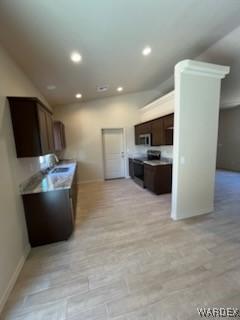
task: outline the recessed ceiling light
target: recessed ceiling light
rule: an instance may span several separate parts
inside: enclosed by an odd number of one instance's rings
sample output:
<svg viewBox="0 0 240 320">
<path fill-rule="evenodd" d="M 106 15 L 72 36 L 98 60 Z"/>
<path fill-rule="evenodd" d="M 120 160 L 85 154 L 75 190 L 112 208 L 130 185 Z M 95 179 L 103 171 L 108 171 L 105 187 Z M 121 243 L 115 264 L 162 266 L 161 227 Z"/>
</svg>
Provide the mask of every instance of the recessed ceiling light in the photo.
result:
<svg viewBox="0 0 240 320">
<path fill-rule="evenodd" d="M 142 53 L 145 57 L 146 56 L 150 54 L 152 50 L 151 47 L 147 46 L 143 49 Z"/>
<path fill-rule="evenodd" d="M 56 86 L 54 85 L 48 85 L 47 88 L 49 90 L 55 90 L 56 88 Z"/>
<path fill-rule="evenodd" d="M 118 92 L 122 92 L 123 91 L 123 87 L 118 87 L 117 90 Z"/>
<path fill-rule="evenodd" d="M 78 99 L 82 98 L 82 94 L 80 93 L 78 93 L 75 95 L 77 99 Z"/>
<path fill-rule="evenodd" d="M 82 56 L 77 52 L 72 52 L 70 56 L 71 60 L 75 63 L 78 63 L 82 61 Z"/>
</svg>

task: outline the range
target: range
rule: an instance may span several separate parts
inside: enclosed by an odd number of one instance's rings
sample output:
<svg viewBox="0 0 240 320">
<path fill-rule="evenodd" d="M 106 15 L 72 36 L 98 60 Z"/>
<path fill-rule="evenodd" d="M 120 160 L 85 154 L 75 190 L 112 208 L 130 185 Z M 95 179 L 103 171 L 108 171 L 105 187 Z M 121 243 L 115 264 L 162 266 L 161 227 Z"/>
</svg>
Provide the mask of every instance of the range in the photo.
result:
<svg viewBox="0 0 240 320">
<path fill-rule="evenodd" d="M 171 192 L 172 178 L 172 159 L 168 158 L 161 158 L 161 151 L 155 150 L 148 150 L 146 156 L 129 158 L 129 174 L 132 179 L 139 185 L 157 194 L 167 193 Z"/>
<path fill-rule="evenodd" d="M 144 162 L 147 161 L 156 160 L 160 160 L 161 158 L 161 151 L 155 150 L 148 150 L 147 152 L 147 156 L 145 157 L 137 158 L 133 158 L 133 175 L 134 181 L 140 185 L 140 186 L 144 187 Z"/>
</svg>

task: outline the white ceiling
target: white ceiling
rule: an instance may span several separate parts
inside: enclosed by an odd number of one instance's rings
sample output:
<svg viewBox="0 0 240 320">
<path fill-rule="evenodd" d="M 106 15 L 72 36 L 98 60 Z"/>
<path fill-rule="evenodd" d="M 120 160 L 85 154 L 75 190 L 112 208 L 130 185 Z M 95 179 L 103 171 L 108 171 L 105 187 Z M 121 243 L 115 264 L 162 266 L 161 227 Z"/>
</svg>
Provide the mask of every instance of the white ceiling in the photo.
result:
<svg viewBox="0 0 240 320">
<path fill-rule="evenodd" d="M 212 44 L 239 25 L 240 21 L 240 0 L 96 0 L 0 0 L 0 39 L 3 44 L 51 104 L 63 104 L 75 102 L 75 93 L 81 92 L 84 101 L 119 94 L 116 89 L 119 85 L 124 87 L 123 93 L 152 89 L 169 78 L 173 71 L 174 64 L 180 60 L 197 56 Z M 78 50 L 82 55 L 83 59 L 81 64 L 75 66 L 68 57 L 73 50 Z M 141 51 L 145 45 L 150 45 L 153 53 L 147 57 L 142 56 Z M 109 85 L 109 91 L 102 93 L 96 92 L 96 85 Z M 47 90 L 47 85 L 55 85 L 57 90 L 51 91 Z"/>
</svg>

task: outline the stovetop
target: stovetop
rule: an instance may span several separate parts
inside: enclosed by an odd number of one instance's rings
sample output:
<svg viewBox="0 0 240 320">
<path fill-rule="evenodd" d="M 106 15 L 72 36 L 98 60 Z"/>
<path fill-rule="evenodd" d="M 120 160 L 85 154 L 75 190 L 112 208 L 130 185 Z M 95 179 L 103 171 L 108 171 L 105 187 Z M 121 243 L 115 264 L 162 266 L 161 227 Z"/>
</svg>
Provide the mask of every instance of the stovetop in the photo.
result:
<svg viewBox="0 0 240 320">
<path fill-rule="evenodd" d="M 148 160 L 148 158 L 146 157 L 135 157 L 137 158 L 133 158 L 133 160 L 138 160 L 136 161 L 143 162 Z"/>
</svg>

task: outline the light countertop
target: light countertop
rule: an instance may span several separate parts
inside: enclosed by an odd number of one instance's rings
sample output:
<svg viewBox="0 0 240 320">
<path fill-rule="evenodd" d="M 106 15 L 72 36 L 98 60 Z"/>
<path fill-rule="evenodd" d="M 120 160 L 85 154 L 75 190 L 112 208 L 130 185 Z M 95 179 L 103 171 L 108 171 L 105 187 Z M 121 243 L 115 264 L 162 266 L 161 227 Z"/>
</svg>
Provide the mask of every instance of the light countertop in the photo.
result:
<svg viewBox="0 0 240 320">
<path fill-rule="evenodd" d="M 20 191 L 22 195 L 37 193 L 53 191 L 66 189 L 70 189 L 72 185 L 73 180 L 76 169 L 77 163 L 73 161 L 72 162 L 66 161 L 67 162 L 62 162 L 57 165 L 48 173 L 44 174 L 40 172 L 32 177 L 21 186 L 20 187 Z M 62 167 L 68 168 L 68 172 L 57 173 L 53 173 L 54 169 Z"/>
<path fill-rule="evenodd" d="M 172 162 L 169 160 L 147 160 L 143 162 L 145 163 L 143 164 L 147 164 L 152 166 L 167 165 L 172 165 Z"/>
</svg>

